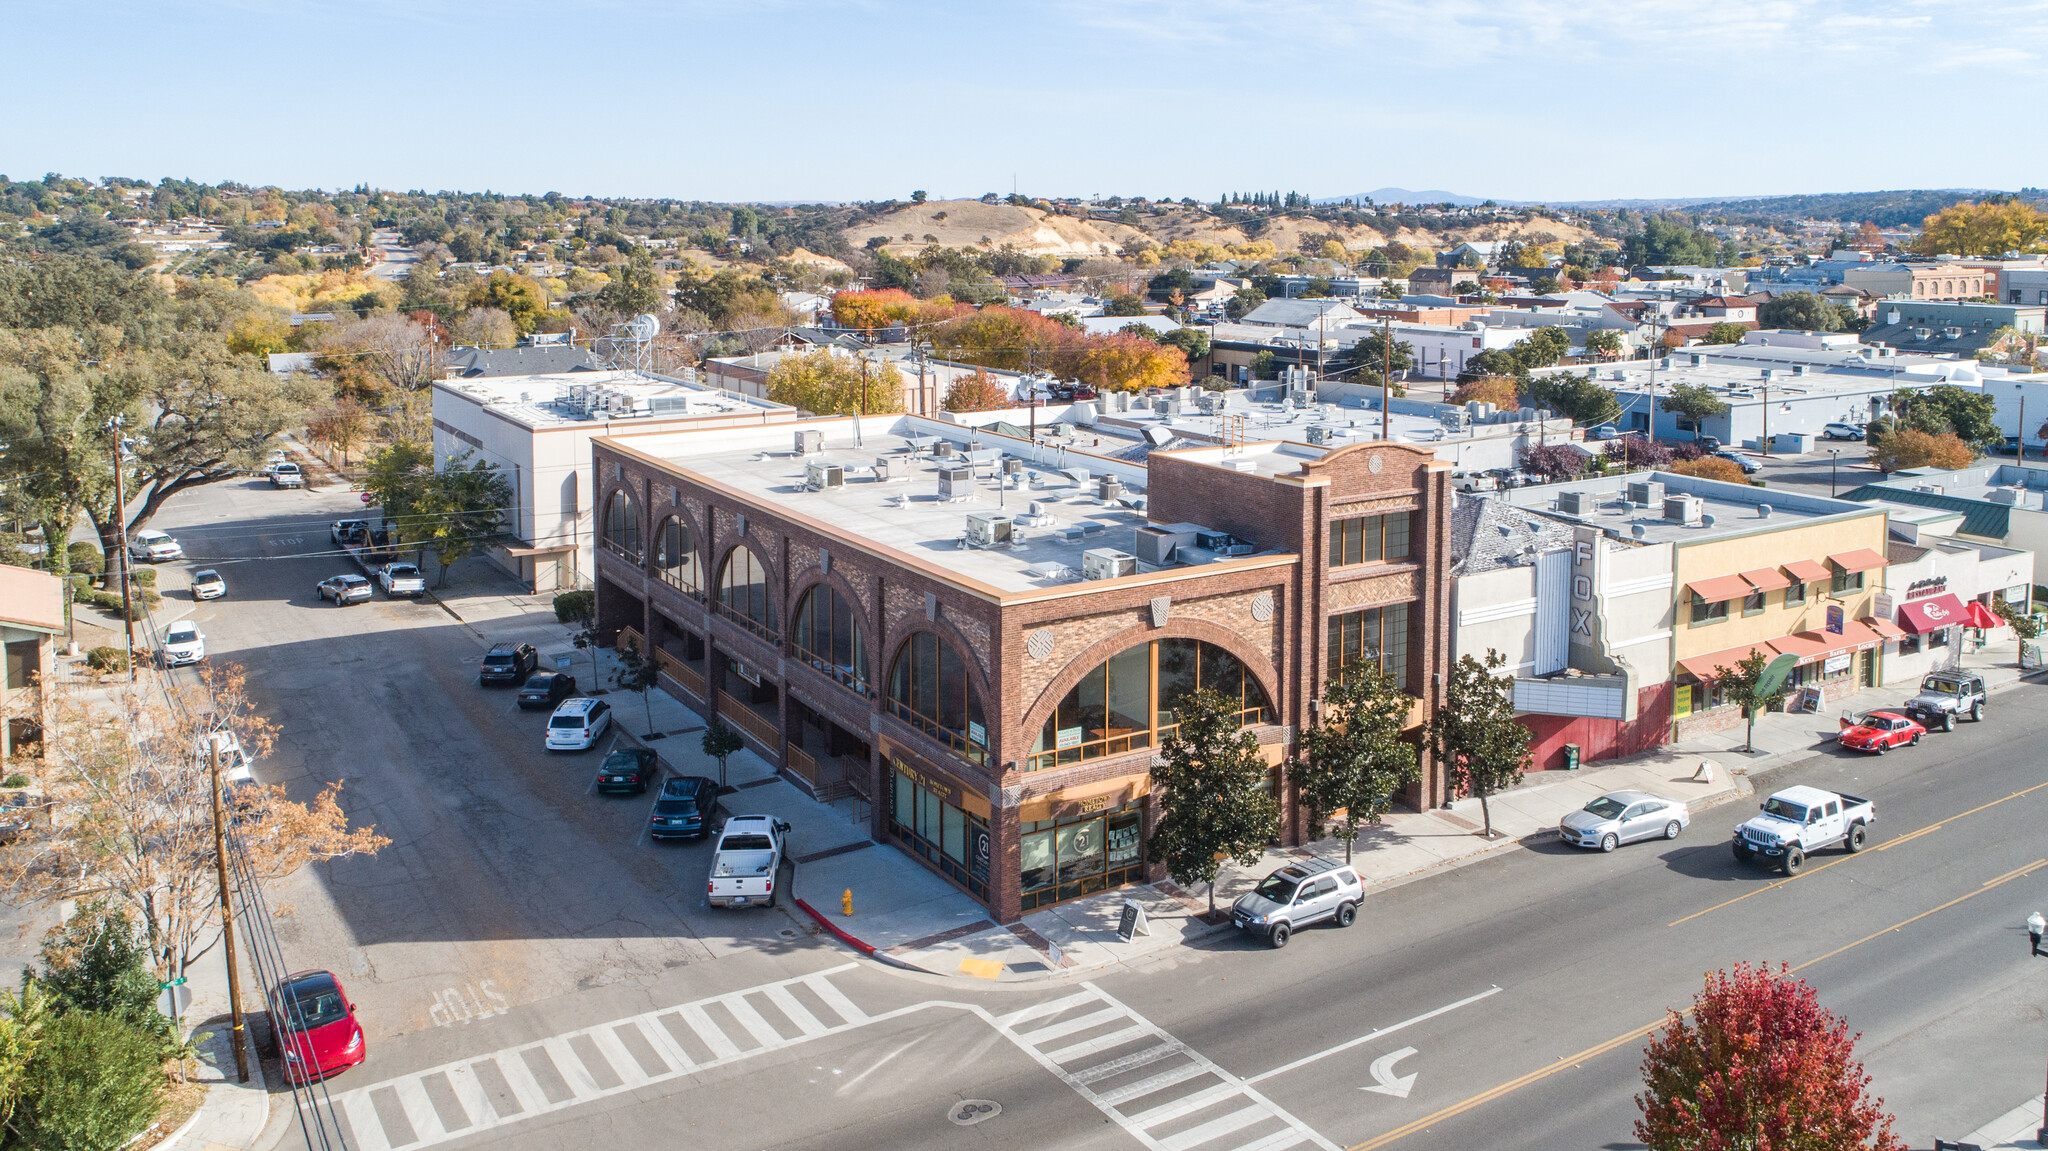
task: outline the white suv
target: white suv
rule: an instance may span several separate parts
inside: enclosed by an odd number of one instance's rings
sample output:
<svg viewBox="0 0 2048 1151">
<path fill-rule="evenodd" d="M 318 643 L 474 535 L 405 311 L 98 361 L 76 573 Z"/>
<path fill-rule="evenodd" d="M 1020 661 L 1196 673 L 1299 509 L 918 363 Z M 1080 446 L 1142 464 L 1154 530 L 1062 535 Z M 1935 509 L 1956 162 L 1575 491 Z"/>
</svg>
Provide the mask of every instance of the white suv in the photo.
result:
<svg viewBox="0 0 2048 1151">
<path fill-rule="evenodd" d="M 1264 935 L 1273 948 L 1284 947 L 1294 930 L 1326 920 L 1347 928 L 1355 921 L 1357 907 L 1363 895 L 1363 884 L 1353 868 L 1329 859 L 1313 858 L 1284 867 L 1263 880 L 1253 892 L 1239 898 L 1233 906 L 1232 921 L 1240 929 Z"/>
<path fill-rule="evenodd" d="M 145 529 L 132 536 L 129 543 L 129 552 L 134 559 L 147 562 L 159 562 L 182 559 L 184 554 L 180 543 L 165 532 L 153 529 Z"/>
<path fill-rule="evenodd" d="M 612 719 L 609 703 L 598 699 L 578 697 L 564 700 L 549 719 L 545 744 L 548 750 L 580 751 L 590 749 L 609 727 Z"/>
</svg>

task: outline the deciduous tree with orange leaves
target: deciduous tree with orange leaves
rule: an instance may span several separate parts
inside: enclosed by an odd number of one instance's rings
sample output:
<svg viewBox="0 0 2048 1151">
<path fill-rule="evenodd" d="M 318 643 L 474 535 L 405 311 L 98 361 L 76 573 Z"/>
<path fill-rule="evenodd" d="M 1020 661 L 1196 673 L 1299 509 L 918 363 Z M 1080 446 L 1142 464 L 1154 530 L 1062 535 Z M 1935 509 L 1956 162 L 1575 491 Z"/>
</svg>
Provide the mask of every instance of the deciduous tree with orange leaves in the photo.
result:
<svg viewBox="0 0 2048 1151">
<path fill-rule="evenodd" d="M 957 413 L 1000 409 L 1010 405 L 1011 399 L 1007 390 L 990 377 L 986 370 L 977 368 L 972 375 L 957 380 L 947 391 L 942 404 L 944 411 Z"/>
<path fill-rule="evenodd" d="M 1646 1049 L 1642 1067 L 1645 1091 L 1635 1098 L 1641 1114 L 1633 1133 L 1653 1151 L 1905 1151 L 1880 1100 L 1867 1094 L 1870 1079 L 1852 1053 L 1856 1039 L 1842 1019 L 1819 1006 L 1814 990 L 1783 967 L 1777 972 L 1740 963 L 1732 972 L 1710 972 L 1690 1012 L 1675 1012 Z"/>
<path fill-rule="evenodd" d="M 1954 469 L 1968 467 L 1977 455 L 1972 447 L 1954 434 L 1935 435 L 1915 428 L 1900 428 L 1889 432 L 1869 454 L 1869 462 L 1885 473 L 1924 467 Z"/>
</svg>

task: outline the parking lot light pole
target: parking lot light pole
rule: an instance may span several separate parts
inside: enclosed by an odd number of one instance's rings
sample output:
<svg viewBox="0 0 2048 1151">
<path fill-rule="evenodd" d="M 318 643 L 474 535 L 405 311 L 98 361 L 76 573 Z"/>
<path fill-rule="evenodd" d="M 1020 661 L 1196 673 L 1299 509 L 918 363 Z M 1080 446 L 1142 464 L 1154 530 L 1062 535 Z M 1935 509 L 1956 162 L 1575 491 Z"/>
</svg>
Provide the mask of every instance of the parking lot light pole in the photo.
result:
<svg viewBox="0 0 2048 1151">
<path fill-rule="evenodd" d="M 1831 459 L 1831 498 L 1836 497 L 1836 479 L 1840 450 L 1831 448 L 1829 452 Z"/>
<path fill-rule="evenodd" d="M 2042 944 L 2044 932 L 2048 932 L 2048 917 L 2044 917 L 2041 912 L 2036 911 L 2028 916 L 2026 923 L 2030 940 L 2030 954 L 2036 958 L 2044 955 Z M 2044 1091 L 2044 1107 L 2043 1124 L 2037 1131 L 2037 1144 L 2048 1148 L 2048 1091 Z"/>
</svg>

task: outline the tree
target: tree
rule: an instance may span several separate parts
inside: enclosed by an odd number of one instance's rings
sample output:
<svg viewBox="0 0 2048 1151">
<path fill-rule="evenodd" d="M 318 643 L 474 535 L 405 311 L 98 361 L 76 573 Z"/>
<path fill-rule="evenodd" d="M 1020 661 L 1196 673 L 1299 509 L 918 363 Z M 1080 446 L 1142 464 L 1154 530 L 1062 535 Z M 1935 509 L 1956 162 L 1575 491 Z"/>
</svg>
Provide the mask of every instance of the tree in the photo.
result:
<svg viewBox="0 0 2048 1151">
<path fill-rule="evenodd" d="M 432 329 L 410 317 L 393 313 L 376 316 L 345 325 L 323 338 L 319 350 L 323 356 L 352 359 L 390 388 L 404 393 L 425 390 L 438 373 L 444 355 Z"/>
<path fill-rule="evenodd" d="M 22 1071 L 19 1101 L 12 1125 L 24 1145 L 37 1151 L 117 1151 L 142 1132 L 159 1113 L 165 1081 L 161 1044 L 153 1036 L 111 1016 L 93 1012 L 74 1012 L 55 1016 L 43 1024 L 35 1050 Z"/>
<path fill-rule="evenodd" d="M 500 270 L 469 291 L 469 301 L 472 307 L 483 307 L 503 311 L 512 322 L 518 334 L 529 334 L 538 329 L 549 314 L 546 292 L 538 282 L 530 277 Z"/>
<path fill-rule="evenodd" d="M 1845 327 L 1839 306 L 1812 292 L 1798 291 L 1774 296 L 1758 306 L 1758 323 L 1761 328 L 1824 332 L 1840 331 Z"/>
<path fill-rule="evenodd" d="M 1625 235 L 1622 240 L 1622 259 L 1630 266 L 1711 265 L 1734 262 L 1733 244 L 1725 244 L 1711 233 L 1690 226 L 1682 216 L 1667 216 L 1652 216 L 1644 219 L 1642 230 Z"/>
<path fill-rule="evenodd" d="M 1710 325 L 1703 338 L 1703 343 L 1711 345 L 1740 344 L 1751 329 L 1749 325 L 1731 321 L 1720 321 Z"/>
<path fill-rule="evenodd" d="M 1589 373 L 1567 373 L 1525 378 L 1522 382 L 1523 399 L 1528 406 L 1564 415 L 1581 427 L 1590 427 L 1613 422 L 1620 414 L 1619 404 L 1613 392 L 1598 384 Z"/>
<path fill-rule="evenodd" d="M 1239 726 L 1237 709 L 1214 692 L 1204 689 L 1182 697 L 1175 707 L 1177 726 L 1165 739 L 1150 771 L 1162 810 L 1147 846 L 1148 862 L 1164 863 L 1176 882 L 1207 884 L 1210 916 L 1215 914 L 1215 881 L 1225 856 L 1244 866 L 1255 864 L 1279 829 L 1279 808 L 1274 798 L 1264 790 L 1268 769 L 1255 735 Z"/>
<path fill-rule="evenodd" d="M 1392 676 L 1369 664 L 1349 669 L 1345 676 L 1327 685 L 1313 723 L 1301 733 L 1291 772 L 1307 815 L 1311 838 L 1319 838 L 1335 819 L 1334 833 L 1345 842 L 1346 862 L 1351 860 L 1352 846 L 1363 828 L 1380 823 L 1400 789 L 1420 778 L 1416 749 L 1402 738 L 1403 725 L 1414 698 L 1401 691 Z"/>
<path fill-rule="evenodd" d="M 1560 292 L 1563 287 L 1558 277 L 1553 274 L 1545 274 L 1532 280 L 1530 286 L 1531 290 L 1540 295 L 1548 296 Z"/>
<path fill-rule="evenodd" d="M 958 413 L 1001 409 L 1010 405 L 1011 398 L 1006 388 L 994 381 L 984 369 L 977 368 L 972 375 L 957 379 L 948 389 L 941 406 L 945 411 Z"/>
<path fill-rule="evenodd" d="M 1660 400 L 1662 407 L 1685 418 L 1691 424 L 1695 434 L 1699 433 L 1705 420 L 1721 415 L 1727 411 L 1728 405 L 1709 388 L 1703 385 L 1681 383 L 1673 386 Z"/>
<path fill-rule="evenodd" d="M 1148 313 L 1142 301 L 1137 295 L 1123 294 L 1111 294 L 1104 303 L 1104 315 L 1114 317 L 1142 316 Z"/>
<path fill-rule="evenodd" d="M 1448 402 L 1460 405 L 1470 402 L 1488 403 L 1501 410 L 1513 410 L 1518 406 L 1517 385 L 1513 378 L 1506 376 L 1480 376 L 1459 383 Z"/>
<path fill-rule="evenodd" d="M 517 343 L 519 333 L 510 315 L 501 309 L 493 307 L 473 307 L 464 312 L 452 326 L 451 335 L 455 343 L 485 348 L 499 348 L 510 347 Z"/>
<path fill-rule="evenodd" d="M 927 192 L 923 190 L 914 190 L 911 195 L 911 203 L 916 204 L 924 204 L 927 200 Z"/>
<path fill-rule="evenodd" d="M 902 379 L 894 365 L 872 365 L 865 357 L 836 355 L 825 348 L 785 358 L 771 369 L 766 383 L 770 400 L 822 415 L 854 415 L 902 411 Z"/>
<path fill-rule="evenodd" d="M 2024 253 L 2041 250 L 2048 242 L 2048 218 L 2031 204 L 2013 198 L 1999 202 L 1959 202 L 1923 219 L 1921 235 L 1913 242 L 1914 251 L 1927 255 L 1946 254 L 1998 257 L 2010 252 Z"/>
<path fill-rule="evenodd" d="M 155 1006 L 159 990 L 147 949 L 138 941 L 131 918 L 122 908 L 98 897 L 80 906 L 72 917 L 45 934 L 40 953 L 41 967 L 28 972 L 28 980 L 49 998 L 49 1008 L 56 1012 L 84 1011 L 105 1014 L 169 1039 L 168 1022 Z"/>
<path fill-rule="evenodd" d="M 158 683 L 154 670 L 142 669 L 140 681 L 95 702 L 60 694 L 44 774 L 54 818 L 36 821 L 0 859 L 0 886 L 19 902 L 40 904 L 101 899 L 138 921 L 158 980 L 180 977 L 219 940 L 210 759 L 203 752 L 216 726 L 233 729 L 250 755 L 268 752 L 275 730 L 248 703 L 242 669 L 224 663 L 202 670 L 200 684 Z M 246 868 L 259 880 L 279 880 L 312 860 L 375 852 L 390 842 L 367 827 L 351 829 L 338 801 L 340 782 L 323 787 L 307 804 L 290 801 L 282 786 L 240 785 L 232 796 L 235 834 L 246 849 Z"/>
<path fill-rule="evenodd" d="M 660 670 L 658 664 L 642 651 L 638 643 L 624 642 L 617 645 L 615 655 L 619 666 L 613 672 L 613 684 L 620 689 L 638 693 L 643 702 L 647 717 L 647 738 L 654 735 L 648 690 L 658 685 Z"/>
<path fill-rule="evenodd" d="M 342 397 L 333 404 L 309 418 L 307 427 L 310 435 L 329 444 L 342 453 L 343 466 L 347 467 L 349 451 L 362 437 L 368 429 L 369 411 L 353 397 Z"/>
<path fill-rule="evenodd" d="M 609 268 L 610 281 L 597 291 L 596 301 L 600 307 L 628 316 L 658 311 L 666 297 L 651 259 L 643 257 Z"/>
<path fill-rule="evenodd" d="M 1397 339 L 1391 341 L 1391 363 L 1387 363 L 1389 337 L 1376 331 L 1361 338 L 1344 352 L 1344 362 L 1349 370 L 1368 371 L 1377 375 L 1385 368 L 1391 372 L 1411 371 L 1416 363 L 1411 344 Z"/>
<path fill-rule="evenodd" d="M 1753 751 L 1753 733 L 1756 717 L 1761 713 L 1774 711 L 1782 705 L 1786 696 L 1782 680 L 1772 692 L 1760 692 L 1763 674 L 1772 659 L 1753 647 L 1733 668 L 1716 665 L 1715 678 L 1719 694 L 1726 700 L 1741 705 L 1747 725 L 1744 751 Z"/>
<path fill-rule="evenodd" d="M 416 538 L 433 544 L 440 569 L 440 585 L 445 588 L 450 568 L 462 559 L 481 553 L 490 539 L 504 529 L 506 508 L 514 499 L 511 486 L 495 465 L 479 459 L 472 460 L 468 451 L 447 461 L 440 471 L 429 477 L 415 512 L 419 518 L 410 532 Z"/>
<path fill-rule="evenodd" d="M 1585 474 L 1591 459 L 1586 452 L 1571 444 L 1551 444 L 1524 449 L 1521 459 L 1522 469 L 1554 482 L 1572 479 Z"/>
<path fill-rule="evenodd" d="M 1938 436 L 1951 433 L 1967 444 L 1989 446 L 2003 442 L 2003 435 L 1996 418 L 1997 402 L 1992 395 L 1951 384 L 1938 384 L 1923 390 L 1899 389 L 1891 397 L 1891 406 L 1903 426 Z"/>
<path fill-rule="evenodd" d="M 1250 366 L 1252 378 L 1263 380 L 1277 379 L 1279 366 L 1275 353 L 1269 349 L 1262 349 L 1253 355 Z"/>
<path fill-rule="evenodd" d="M 379 507 L 393 546 L 423 538 L 426 532 L 422 527 L 433 481 L 432 448 L 419 443 L 401 440 L 373 454 L 367 459 L 362 487 Z"/>
<path fill-rule="evenodd" d="M 1519 783 L 1530 762 L 1528 729 L 1515 722 L 1513 673 L 1493 674 L 1507 662 L 1499 652 L 1489 649 L 1483 662 L 1467 653 L 1453 666 L 1442 705 L 1429 725 L 1430 745 L 1452 791 L 1478 796 L 1481 803 L 1485 838 L 1493 838 L 1488 800 L 1492 794 Z"/>
<path fill-rule="evenodd" d="M 1583 340 L 1582 346 L 1587 353 L 1605 359 L 1609 359 L 1619 356 L 1623 349 L 1623 342 L 1619 333 L 1611 329 L 1599 329 L 1587 333 Z"/>
<path fill-rule="evenodd" d="M 1934 435 L 1913 427 L 1901 427 L 1884 434 L 1880 443 L 1869 451 L 1869 462 L 1885 473 L 1921 468 L 1952 469 L 1967 467 L 1975 459 L 1976 451 L 1955 434 Z"/>
<path fill-rule="evenodd" d="M 1664 444 L 1649 440 L 1641 435 L 1627 435 L 1608 442 L 1603 454 L 1608 461 L 1627 470 L 1651 469 L 1664 467 L 1671 463 L 1673 458 L 1672 450 Z"/>
<path fill-rule="evenodd" d="M 725 724 L 719 716 L 713 716 L 708 722 L 699 745 L 704 755 L 716 759 L 719 765 L 719 787 L 724 788 L 726 781 L 728 757 L 744 749 L 744 741 L 738 732 Z"/>
<path fill-rule="evenodd" d="M 1232 320 L 1239 319 L 1265 302 L 1267 298 L 1265 294 L 1256 288 L 1248 286 L 1237 290 L 1225 304 L 1225 315 Z"/>
<path fill-rule="evenodd" d="M 1570 351 L 1572 337 L 1560 327 L 1555 325 L 1547 325 L 1537 329 L 1512 348 L 1525 368 L 1532 368 L 1554 365 Z"/>
<path fill-rule="evenodd" d="M 1664 1028 L 1647 1046 L 1641 1067 L 1645 1090 L 1635 1098 L 1641 1115 L 1633 1132 L 1652 1151 L 1904 1151 L 1879 1098 L 1868 1095 L 1870 1079 L 1854 1056 L 1855 1040 L 1844 1020 L 1819 1006 L 1815 990 L 1781 966 L 1779 972 L 1739 963 L 1733 972 L 1711 971 L 1688 1013 L 1671 1012 Z"/>
<path fill-rule="evenodd" d="M 1158 340 L 1162 345 L 1179 349 L 1189 364 L 1208 356 L 1211 349 L 1211 339 L 1207 331 L 1198 327 L 1182 327 L 1161 335 Z"/>
</svg>

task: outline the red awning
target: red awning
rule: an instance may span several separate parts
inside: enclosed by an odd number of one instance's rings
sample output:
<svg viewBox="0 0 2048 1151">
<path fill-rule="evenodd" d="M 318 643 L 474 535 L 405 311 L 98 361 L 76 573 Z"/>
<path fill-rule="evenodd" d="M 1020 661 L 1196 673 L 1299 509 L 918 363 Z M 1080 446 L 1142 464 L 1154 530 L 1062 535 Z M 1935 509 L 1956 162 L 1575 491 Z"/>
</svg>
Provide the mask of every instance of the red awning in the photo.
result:
<svg viewBox="0 0 2048 1151">
<path fill-rule="evenodd" d="M 1924 599 L 1901 604 L 1897 610 L 1898 620 L 1910 634 L 1919 635 L 1957 625 L 1967 625 L 1969 617 L 1958 597 L 1949 592 Z"/>
<path fill-rule="evenodd" d="M 1678 661 L 1681 668 L 1701 681 L 1711 681 L 1717 678 L 1717 668 L 1733 669 L 1754 650 L 1768 659 L 1774 658 L 1779 653 L 1770 642 L 1759 642 L 1685 658 Z"/>
<path fill-rule="evenodd" d="M 1760 591 L 1780 590 L 1792 586 L 1793 581 L 1776 568 L 1764 568 L 1742 572 L 1741 577 Z"/>
<path fill-rule="evenodd" d="M 1866 548 L 1830 555 L 1828 559 L 1847 572 L 1854 573 L 1876 570 L 1888 566 L 1889 562 L 1885 556 Z"/>
<path fill-rule="evenodd" d="M 1739 576 L 1729 575 L 1692 581 L 1686 586 L 1708 604 L 1748 597 L 1752 590 L 1748 582 Z"/>
<path fill-rule="evenodd" d="M 1819 562 L 1810 560 L 1793 560 L 1782 565 L 1784 569 L 1801 582 L 1810 583 L 1825 581 L 1830 578 L 1830 571 Z"/>
<path fill-rule="evenodd" d="M 2006 626 L 2006 621 L 1977 599 L 1966 602 L 1965 607 L 1970 626 L 1978 628 L 1994 628 Z"/>
</svg>

